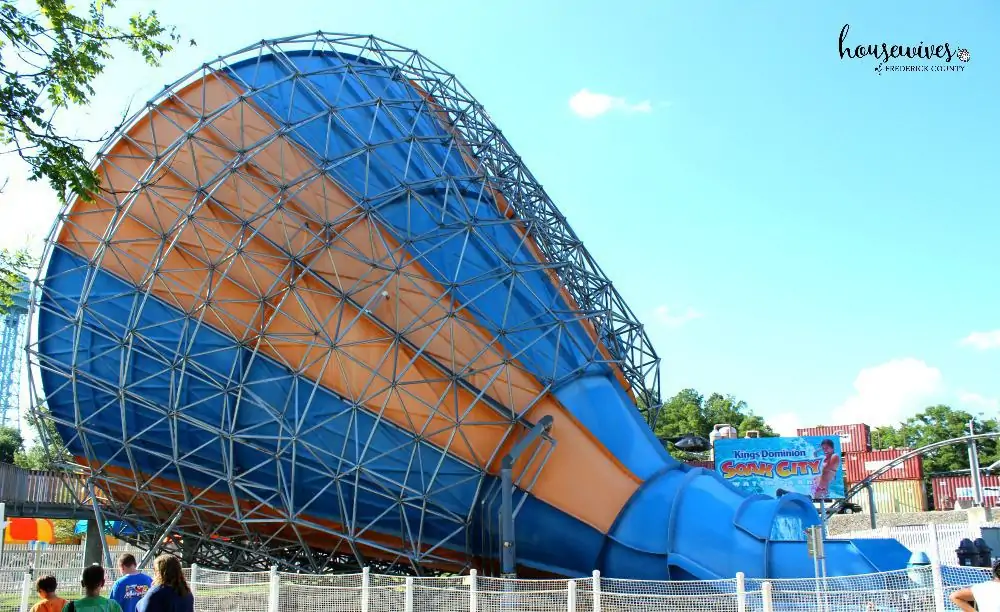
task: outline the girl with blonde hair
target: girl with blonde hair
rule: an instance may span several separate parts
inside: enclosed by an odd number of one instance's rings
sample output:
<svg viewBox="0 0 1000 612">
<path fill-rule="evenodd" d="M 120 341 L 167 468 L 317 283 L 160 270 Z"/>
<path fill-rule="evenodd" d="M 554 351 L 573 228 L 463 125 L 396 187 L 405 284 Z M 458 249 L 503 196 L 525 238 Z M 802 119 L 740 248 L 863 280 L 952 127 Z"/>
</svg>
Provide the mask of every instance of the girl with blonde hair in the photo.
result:
<svg viewBox="0 0 1000 612">
<path fill-rule="evenodd" d="M 156 558 L 153 563 L 154 576 L 153 581 L 153 588 L 149 590 L 136 607 L 136 612 L 194 612 L 194 598 L 184 576 L 179 560 L 167 553 Z"/>
</svg>

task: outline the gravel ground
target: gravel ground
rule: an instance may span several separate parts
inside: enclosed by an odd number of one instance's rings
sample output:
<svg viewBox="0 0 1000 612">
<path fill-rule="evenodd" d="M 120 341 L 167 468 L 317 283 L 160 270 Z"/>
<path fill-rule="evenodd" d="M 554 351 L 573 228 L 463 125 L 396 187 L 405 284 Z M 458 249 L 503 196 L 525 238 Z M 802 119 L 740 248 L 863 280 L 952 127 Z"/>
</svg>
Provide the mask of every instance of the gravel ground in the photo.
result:
<svg viewBox="0 0 1000 612">
<path fill-rule="evenodd" d="M 889 527 L 909 525 L 924 525 L 934 523 L 942 524 L 949 523 L 962 523 L 968 521 L 967 512 L 962 510 L 954 511 L 933 511 L 914 513 L 881 513 L 876 515 L 877 527 Z M 870 526 L 869 514 L 840 514 L 830 518 L 828 525 L 828 532 L 833 535 L 854 531 L 869 530 Z"/>
</svg>

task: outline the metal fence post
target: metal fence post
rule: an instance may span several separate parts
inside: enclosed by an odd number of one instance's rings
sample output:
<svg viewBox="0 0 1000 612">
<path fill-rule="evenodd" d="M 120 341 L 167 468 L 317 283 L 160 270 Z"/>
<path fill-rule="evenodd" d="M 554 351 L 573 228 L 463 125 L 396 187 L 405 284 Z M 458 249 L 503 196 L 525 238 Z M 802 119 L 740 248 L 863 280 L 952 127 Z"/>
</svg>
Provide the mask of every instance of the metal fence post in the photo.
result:
<svg viewBox="0 0 1000 612">
<path fill-rule="evenodd" d="M 594 570 L 592 575 L 593 579 L 592 591 L 593 595 L 593 612 L 601 612 L 602 607 L 601 602 L 601 578 L 599 570 Z"/>
<path fill-rule="evenodd" d="M 932 563 L 939 564 L 943 563 L 944 559 L 940 550 L 940 544 L 938 531 L 936 523 L 931 523 L 927 524 L 929 556 L 931 556 Z"/>
<path fill-rule="evenodd" d="M 404 608 L 404 612 L 413 612 L 414 608 L 413 595 L 414 586 L 413 582 L 413 578 L 408 576 L 405 580 Z"/>
<path fill-rule="evenodd" d="M 478 612 L 477 579 L 477 570 L 473 568 L 474 569 L 470 569 L 469 580 L 469 608 L 470 612 Z"/>
<path fill-rule="evenodd" d="M 764 581 L 761 585 L 762 606 L 763 612 L 773 612 L 772 589 L 770 581 Z"/>
<path fill-rule="evenodd" d="M 736 577 L 737 610 L 739 612 L 746 612 L 746 597 L 745 574 L 742 572 L 737 572 Z"/>
<path fill-rule="evenodd" d="M 934 559 L 931 565 L 932 583 L 935 611 L 938 612 L 945 612 L 945 588 L 940 563 Z"/>
<path fill-rule="evenodd" d="M 19 608 L 20 612 L 28 612 L 29 608 L 29 600 L 31 584 L 31 572 L 24 572 L 20 597 L 20 606 Z"/>
<path fill-rule="evenodd" d="M 370 567 L 366 566 L 362 568 L 361 589 L 361 612 L 369 612 L 370 604 Z"/>
<path fill-rule="evenodd" d="M 568 612 L 577 612 L 576 601 L 577 603 L 577 585 L 576 580 L 570 579 L 567 584 L 567 608 Z"/>
<path fill-rule="evenodd" d="M 191 565 L 190 570 L 190 582 L 189 587 L 193 595 L 197 595 L 197 585 L 199 577 L 198 574 L 198 566 L 196 563 Z"/>
<path fill-rule="evenodd" d="M 278 570 L 277 566 L 272 566 L 270 569 L 270 586 L 268 602 L 268 612 L 278 612 L 280 588 Z"/>
</svg>

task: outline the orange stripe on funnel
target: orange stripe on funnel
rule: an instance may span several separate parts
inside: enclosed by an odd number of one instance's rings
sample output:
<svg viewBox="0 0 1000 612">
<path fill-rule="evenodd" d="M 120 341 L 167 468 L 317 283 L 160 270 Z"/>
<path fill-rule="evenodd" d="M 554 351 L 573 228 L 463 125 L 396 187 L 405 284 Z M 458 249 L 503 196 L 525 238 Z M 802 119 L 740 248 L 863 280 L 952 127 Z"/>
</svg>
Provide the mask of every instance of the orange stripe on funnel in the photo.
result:
<svg viewBox="0 0 1000 612">
<path fill-rule="evenodd" d="M 241 340 L 345 397 L 364 404 L 394 423 L 495 474 L 504 449 L 513 442 L 503 437 L 511 422 L 463 388 L 450 385 L 425 355 L 430 355 L 455 372 L 469 367 L 487 370 L 469 380 L 506 407 L 522 408 L 541 391 L 538 381 L 515 364 L 505 365 L 500 345 L 477 358 L 488 337 L 472 322 L 448 315 L 446 307 L 432 302 L 443 290 L 326 175 L 317 173 L 299 148 L 283 135 L 269 140 L 277 128 L 248 102 L 237 99 L 236 87 L 219 75 L 191 84 L 134 125 L 127 136 L 114 145 L 99 168 L 108 191 L 91 202 L 76 201 L 59 236 L 59 243 L 91 258 L 104 247 L 102 267 L 147 289 L 168 303 Z M 532 491 L 537 497 L 605 532 L 639 483 L 572 415 L 547 395 L 527 415 L 532 419 L 553 413 L 558 444 Z M 389 330 L 360 314 L 358 307 L 330 295 L 330 284 L 362 305 L 381 292 L 387 281 L 394 298 L 370 307 Z M 207 115 L 214 115 L 178 148 L 166 148 Z M 239 149 L 253 161 L 230 173 L 227 165 Z M 455 412 L 446 415 L 430 408 L 449 395 Z M 419 355 L 395 339 L 396 329 L 425 351 Z M 153 156 L 166 162 L 151 176 L 145 176 Z M 590 484 L 602 482 L 601 496 L 592 496 Z M 133 196 L 122 214 L 115 207 L 128 196 Z M 429 326 L 444 325 L 447 332 L 433 335 Z M 495 383 L 487 379 L 499 369 Z M 156 275 L 147 275 L 153 261 Z M 165 239 L 171 248 L 160 250 Z"/>
</svg>

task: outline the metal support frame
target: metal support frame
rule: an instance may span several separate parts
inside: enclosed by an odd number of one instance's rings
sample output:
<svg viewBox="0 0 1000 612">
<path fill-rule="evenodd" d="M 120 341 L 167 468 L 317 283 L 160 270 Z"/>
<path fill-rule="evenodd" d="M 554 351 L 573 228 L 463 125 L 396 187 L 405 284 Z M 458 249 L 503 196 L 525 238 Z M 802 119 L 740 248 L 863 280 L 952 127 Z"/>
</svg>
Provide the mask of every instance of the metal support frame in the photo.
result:
<svg viewBox="0 0 1000 612">
<path fill-rule="evenodd" d="M 514 463 L 517 459 L 528 447 L 551 429 L 554 418 L 550 415 L 546 415 L 519 440 L 510 451 L 502 458 L 501 475 L 501 533 L 502 577 L 516 577 L 516 562 L 513 496 L 514 491 L 513 472 Z"/>
<path fill-rule="evenodd" d="M 1000 438 L 1000 432 L 986 432 L 986 433 L 966 435 L 937 442 L 910 451 L 888 462 L 872 473 L 868 477 L 852 486 L 845 494 L 844 498 L 832 504 L 829 513 L 835 513 L 848 501 L 883 475 L 908 460 L 934 451 L 940 448 L 958 444 L 969 444 L 982 439 L 995 439 Z M 978 469 L 978 456 L 975 463 Z"/>
<path fill-rule="evenodd" d="M 191 560 L 204 567 L 264 571 L 275 565 L 293 571 L 332 572 L 372 565 L 373 571 L 418 572 L 445 565 L 459 571 L 471 565 L 475 547 L 468 536 L 480 510 L 475 499 L 460 513 L 441 506 L 434 493 L 442 478 L 441 466 L 414 459 L 402 474 L 372 474 L 366 460 L 379 452 L 365 439 L 353 450 L 308 447 L 305 433 L 327 425 L 308 410 L 266 403 L 242 379 L 249 365 L 265 357 L 267 322 L 293 298 L 295 280 L 309 278 L 319 289 L 360 313 L 348 320 L 320 311 L 291 342 L 310 345 L 307 354 L 326 355 L 323 368 L 335 369 L 344 357 L 332 338 L 344 336 L 363 320 L 393 340 L 383 359 L 369 365 L 372 379 L 343 401 L 353 411 L 375 416 L 379 427 L 388 427 L 379 399 L 382 363 L 395 363 L 395 376 L 414 375 L 413 359 L 401 357 L 401 348 L 429 363 L 422 382 L 452 385 L 492 410 L 491 422 L 468 425 L 506 428 L 495 449 L 476 448 L 470 464 L 480 490 L 508 439 L 532 427 L 524 415 L 553 390 L 601 362 L 618 371 L 653 425 L 660 410 L 659 358 L 640 322 L 480 104 L 452 75 L 415 51 L 375 37 L 320 32 L 259 42 L 205 65 L 167 87 L 130 119 L 99 153 L 98 162 L 130 185 L 96 194 L 103 210 L 113 211 L 106 227 L 89 226 L 74 216 L 75 200 L 63 208 L 47 241 L 37 282 L 43 296 L 29 312 L 27 349 L 32 413 L 55 424 L 74 454 L 87 461 L 86 474 L 109 496 L 104 511 L 145 527 L 133 540 L 152 548 L 159 525 L 176 520 L 173 531 L 194 544 Z M 386 271 L 406 275 L 406 265 L 434 266 L 423 252 L 408 256 L 390 252 L 377 262 L 357 258 L 370 267 L 354 284 L 317 273 L 317 266 L 330 251 L 361 252 L 344 236 L 361 219 L 371 226 L 365 241 L 384 244 L 393 231 L 379 207 L 397 200 L 442 209 L 438 193 L 454 194 L 469 211 L 490 202 L 504 207 L 499 221 L 523 236 L 522 251 L 536 253 L 534 262 L 499 260 L 496 269 L 476 270 L 473 281 L 505 283 L 518 274 L 547 274 L 570 306 L 546 302 L 542 333 L 573 343 L 563 328 L 579 323 L 600 345 L 578 369 L 539 379 L 537 396 L 514 401 L 500 375 L 521 368 L 522 351 L 504 347 L 511 330 L 487 325 L 475 364 L 446 334 L 470 318 L 451 290 L 432 295 L 432 306 L 447 311 L 448 319 L 394 330 L 394 288 Z M 418 181 L 377 155 L 379 147 L 410 141 L 414 156 L 428 155 L 413 122 L 357 135 L 366 149 L 317 160 L 291 183 L 266 171 L 259 159 L 270 146 L 303 152 L 292 136 L 303 121 L 270 117 L 278 127 L 270 134 L 255 133 L 236 149 L 217 119 L 224 115 L 246 135 L 244 121 L 278 86 L 242 83 L 233 66 L 260 63 L 271 57 L 293 92 L 331 124 L 348 124 L 346 114 L 365 106 L 376 108 L 379 121 L 393 121 L 394 104 L 444 127 L 439 141 L 468 162 L 470 176 L 439 175 Z M 209 298 L 216 284 L 237 278 L 233 267 L 251 260 L 245 238 L 220 237 L 213 221 L 252 230 L 252 240 L 288 259 L 287 275 L 273 279 L 257 278 L 262 330 L 235 330 L 240 362 L 211 371 L 188 364 L 201 348 L 188 344 L 164 345 L 158 332 L 139 324 L 144 307 L 157 298 L 180 310 L 192 335 L 208 324 Z M 404 177 L 398 191 L 377 195 L 345 190 L 356 206 L 347 214 L 329 220 L 298 200 L 303 189 L 336 174 L 362 154 L 366 159 L 365 184 L 375 172 Z M 219 468 L 200 465 L 182 444 L 167 452 L 144 448 L 124 424 L 129 409 L 163 425 L 174 439 L 187 426 L 216 437 Z M 58 297 L 44 280 L 61 235 L 94 242 L 80 293 Z M 174 387 L 170 405 L 152 402 L 131 390 L 130 368 L 138 357 L 161 365 Z M 466 443 L 459 429 L 470 410 L 450 390 L 422 409 L 454 425 L 448 441 L 432 451 L 445 454 Z M 193 290 L 203 302 L 193 309 L 154 294 L 154 286 L 176 286 L 168 260 L 177 253 L 188 262 L 187 279 L 204 278 Z M 213 387 L 233 398 L 227 413 L 213 420 L 191 414 L 200 398 L 184 398 L 186 380 Z M 123 349 L 118 379 L 89 374 L 86 338 L 99 338 Z M 125 225 L 153 228 L 140 212 L 151 206 L 164 224 L 144 258 L 116 233 Z M 139 274 L 121 295 L 97 295 L 94 282 L 98 270 L 113 270 L 116 261 L 127 261 Z M 372 99 L 348 109 L 317 88 L 315 79 L 350 80 Z M 293 208 L 302 216 L 298 252 L 265 230 L 271 219 Z M 234 98 L 217 109 L 183 96 L 184 88 L 219 82 L 221 73 Z M 132 305 L 122 333 L 96 322 L 92 304 L 120 298 Z M 360 73 L 380 71 L 415 88 L 409 99 L 389 99 L 374 91 Z M 242 180 L 242 190 L 264 194 L 266 207 L 248 212 L 219 194 L 221 182 Z M 237 416 L 248 404 L 265 411 L 276 433 L 268 451 L 260 454 L 258 423 L 242 424 Z M 289 398 L 314 394 L 316 382 L 302 374 L 311 364 L 284 363 Z M 490 248 L 491 233 L 453 223 L 442 213 L 435 240 L 459 242 L 471 231 Z M 50 335 L 73 339 L 69 357 L 43 354 L 37 322 L 45 316 Z M 357 496 L 344 489 L 361 490 L 384 501 L 386 513 L 373 520 L 357 520 Z M 109 438 L 94 425 L 103 418 L 123 425 L 115 457 L 98 456 L 94 449 Z M 372 535 L 374 525 L 398 516 L 402 545 L 390 545 Z M 186 175 L 186 166 L 203 143 L 213 143 L 211 171 Z M 362 65 L 310 66 L 295 62 L 306 54 L 358 58 Z M 305 519 L 319 508 L 339 505 L 342 526 Z M 300 478 L 331 483 L 313 497 L 292 494 Z M 274 489 L 263 489 L 251 480 L 264 470 L 281 474 Z M 49 395 L 69 389 L 73 405 L 46 406 Z M 423 523 L 431 519 L 452 534 L 430 539 Z M 196 473 L 216 494 L 196 493 L 187 479 Z M 171 126 L 164 134 L 142 129 L 147 117 Z M 114 144 L 127 141 L 131 151 L 126 162 L 116 161 Z M 235 448 L 261 460 L 240 465 Z M 433 339 L 454 344 L 436 352 L 427 347 Z M 442 548 L 465 553 L 464 567 Z M 162 476 L 180 485 L 172 490 L 157 483 Z M 99 406 L 91 398 L 99 393 L 114 399 Z M 43 390 L 42 372 L 58 380 Z M 404 394 L 406 386 L 392 382 L 390 392 Z M 422 433 L 412 445 L 432 447 Z M 174 185 L 161 190 L 161 177 L 170 177 Z M 141 468 L 151 462 L 165 467 L 151 471 Z"/>
<path fill-rule="evenodd" d="M 869 514 L 870 526 L 872 530 L 877 529 L 876 508 L 876 500 L 873 487 L 869 481 L 866 487 L 869 504 Z"/>
<path fill-rule="evenodd" d="M 973 497 L 975 506 L 980 508 L 983 504 L 982 485 L 978 455 L 974 428 L 975 420 L 970 420 L 968 425 L 969 427 L 968 452 L 970 468 L 971 481 L 973 488 Z"/>
<path fill-rule="evenodd" d="M 25 352 L 24 348 L 25 344 L 28 316 L 28 291 L 21 291 L 13 296 L 13 303 L 0 317 L 0 425 L 20 430 L 21 394 L 20 386 L 22 375 Z M 28 287 L 28 280 L 22 277 L 22 285 Z"/>
<path fill-rule="evenodd" d="M 172 532 L 180 518 L 183 512 L 183 507 L 179 507 L 176 511 L 168 524 L 161 530 L 157 534 L 153 545 L 151 545 L 138 564 L 138 569 L 144 569 L 147 565 L 155 556 L 160 549 L 164 538 Z"/>
<path fill-rule="evenodd" d="M 98 531 L 100 539 L 102 554 L 105 564 L 104 566 L 109 568 L 113 566 L 113 562 L 109 547 L 106 538 L 106 534 L 104 528 L 104 517 L 93 482 L 88 480 L 87 485 Z"/>
</svg>

